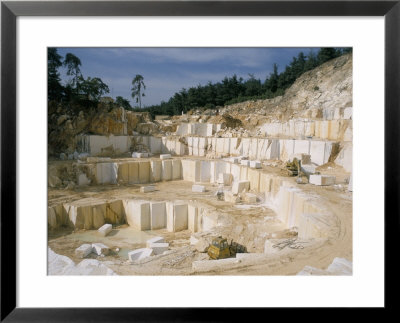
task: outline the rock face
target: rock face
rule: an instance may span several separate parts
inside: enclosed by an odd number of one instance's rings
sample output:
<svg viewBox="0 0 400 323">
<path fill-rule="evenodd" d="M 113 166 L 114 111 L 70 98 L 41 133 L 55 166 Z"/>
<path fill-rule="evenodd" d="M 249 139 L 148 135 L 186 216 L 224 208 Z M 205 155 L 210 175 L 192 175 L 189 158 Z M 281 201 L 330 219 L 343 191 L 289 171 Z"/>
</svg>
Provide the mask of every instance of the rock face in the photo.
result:
<svg viewBox="0 0 400 323">
<path fill-rule="evenodd" d="M 133 131 L 138 131 L 138 126 L 142 125 L 140 129 L 145 134 L 153 133 L 157 131 L 157 124 L 151 122 L 151 116 L 146 112 L 142 113 L 127 111 L 122 108 L 115 108 L 109 103 L 101 102 L 96 109 L 88 111 L 81 111 L 78 113 L 74 112 L 73 108 L 64 107 L 62 108 L 53 106 L 49 106 L 48 125 L 49 154 L 59 156 L 60 153 L 73 153 L 77 145 L 75 137 L 80 134 L 89 133 L 97 135 L 132 135 Z"/>
<path fill-rule="evenodd" d="M 95 259 L 85 259 L 77 265 L 69 258 L 65 256 L 57 254 L 52 250 L 48 247 L 48 275 L 116 275 L 116 273 L 112 270 L 97 260 Z"/>
<path fill-rule="evenodd" d="M 328 267 L 326 270 L 324 270 L 309 266 L 305 266 L 302 271 L 300 271 L 297 275 L 307 276 L 312 275 L 352 275 L 352 262 L 344 258 L 340 258 L 336 257 Z"/>
</svg>

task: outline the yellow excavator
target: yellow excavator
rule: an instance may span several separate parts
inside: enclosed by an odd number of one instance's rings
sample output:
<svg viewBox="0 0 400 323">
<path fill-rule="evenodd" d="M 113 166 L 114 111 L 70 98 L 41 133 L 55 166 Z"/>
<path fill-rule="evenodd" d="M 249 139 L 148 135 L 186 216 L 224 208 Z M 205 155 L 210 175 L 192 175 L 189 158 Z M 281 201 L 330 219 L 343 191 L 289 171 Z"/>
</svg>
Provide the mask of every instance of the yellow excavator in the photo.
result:
<svg viewBox="0 0 400 323">
<path fill-rule="evenodd" d="M 292 162 L 288 161 L 286 164 L 286 168 L 289 175 L 290 176 L 300 176 L 301 174 L 301 161 L 294 157 Z"/>
<path fill-rule="evenodd" d="M 211 244 L 207 252 L 211 259 L 222 259 L 236 256 L 236 253 L 246 253 L 248 249 L 244 246 L 232 241 L 229 245 L 228 242 L 226 238 L 222 238 L 222 236 L 218 237 L 213 239 Z"/>
</svg>

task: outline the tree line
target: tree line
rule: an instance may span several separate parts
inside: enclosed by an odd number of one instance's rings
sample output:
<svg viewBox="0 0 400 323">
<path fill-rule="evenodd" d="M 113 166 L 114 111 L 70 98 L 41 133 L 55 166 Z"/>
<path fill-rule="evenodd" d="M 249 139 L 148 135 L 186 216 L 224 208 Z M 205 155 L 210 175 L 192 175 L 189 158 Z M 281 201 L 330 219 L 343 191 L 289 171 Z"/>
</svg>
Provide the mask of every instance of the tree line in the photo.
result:
<svg viewBox="0 0 400 323">
<path fill-rule="evenodd" d="M 153 115 L 177 115 L 188 111 L 195 108 L 200 108 L 213 109 L 219 106 L 223 106 L 250 100 L 268 99 L 283 95 L 286 89 L 291 86 L 300 75 L 332 59 L 352 51 L 352 48 L 320 48 L 317 53 L 311 52 L 306 55 L 302 52 L 299 53 L 281 73 L 278 73 L 278 64 L 273 64 L 273 72 L 263 81 L 255 78 L 253 74 L 249 74 L 247 81 L 235 75 L 231 77 L 226 77 L 220 82 L 215 83 L 209 82 L 204 86 L 200 85 L 186 89 L 184 88 L 180 91 L 176 93 L 166 102 L 161 102 L 161 104 L 151 106 L 146 109 Z"/>
<path fill-rule="evenodd" d="M 146 88 L 143 75 L 136 75 L 132 81 L 131 96 L 140 107 L 132 109 L 129 100 L 117 95 L 114 105 L 123 107 L 128 110 L 139 111 L 148 111 L 152 116 L 159 115 L 177 115 L 196 108 L 214 109 L 218 107 L 250 100 L 267 99 L 283 95 L 286 89 L 291 86 L 300 75 L 324 63 L 329 60 L 350 52 L 352 48 L 320 48 L 316 54 L 312 51 L 306 55 L 301 51 L 280 74 L 277 64 L 273 64 L 273 70 L 263 82 L 252 74 L 246 80 L 236 75 L 225 77 L 222 81 L 214 83 L 209 82 L 205 85 L 183 89 L 176 93 L 166 102 L 162 101 L 159 105 L 154 105 L 143 108 L 141 98 L 145 96 L 144 92 Z M 59 55 L 56 48 L 48 48 L 48 100 L 69 104 L 74 103 L 84 108 L 96 107 L 101 97 L 110 92 L 108 86 L 98 77 L 90 77 L 84 78 L 80 70 L 81 63 L 80 59 L 71 53 L 67 53 L 65 58 Z M 70 78 L 65 85 L 61 84 L 59 69 L 61 65 L 65 67 Z"/>
</svg>

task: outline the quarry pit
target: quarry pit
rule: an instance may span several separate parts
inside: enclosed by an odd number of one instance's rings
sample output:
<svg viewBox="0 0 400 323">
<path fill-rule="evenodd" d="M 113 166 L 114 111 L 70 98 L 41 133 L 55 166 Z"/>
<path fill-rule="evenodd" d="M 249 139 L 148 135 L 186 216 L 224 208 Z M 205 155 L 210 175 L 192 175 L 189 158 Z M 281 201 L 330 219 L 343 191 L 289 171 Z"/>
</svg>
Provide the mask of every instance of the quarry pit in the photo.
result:
<svg viewBox="0 0 400 323">
<path fill-rule="evenodd" d="M 122 107 L 118 115 L 121 132 L 108 130 L 108 134 L 77 134 L 72 141 L 69 150 L 48 160 L 48 224 L 49 274 L 160 275 L 351 275 L 352 249 L 352 111 L 351 85 L 335 96 L 331 89 L 329 104 L 317 101 L 326 94 L 315 95 L 315 85 L 310 84 L 313 100 L 306 100 L 308 105 L 297 104 L 301 93 L 293 97 L 292 93 L 307 75 L 298 80 L 279 102 L 248 102 L 226 107 L 214 113 L 199 112 L 170 118 L 166 117 L 140 123 L 129 133 L 127 125 L 132 118 Z M 206 251 L 213 238 L 221 236 L 246 246 L 248 252 L 220 260 L 211 260 Z M 285 165 L 295 158 L 301 161 L 302 176 L 289 176 Z M 340 69 L 332 70 L 328 63 L 318 68 L 328 70 L 332 74 L 345 73 L 352 59 L 347 57 Z M 291 101 L 296 103 L 296 108 L 282 109 L 282 103 Z M 324 89 L 324 82 L 316 77 L 320 90 Z M 342 79 L 342 83 L 351 82 L 351 77 Z M 277 106 L 273 109 L 262 110 L 270 105 Z M 253 115 L 247 113 L 251 108 Z"/>
</svg>

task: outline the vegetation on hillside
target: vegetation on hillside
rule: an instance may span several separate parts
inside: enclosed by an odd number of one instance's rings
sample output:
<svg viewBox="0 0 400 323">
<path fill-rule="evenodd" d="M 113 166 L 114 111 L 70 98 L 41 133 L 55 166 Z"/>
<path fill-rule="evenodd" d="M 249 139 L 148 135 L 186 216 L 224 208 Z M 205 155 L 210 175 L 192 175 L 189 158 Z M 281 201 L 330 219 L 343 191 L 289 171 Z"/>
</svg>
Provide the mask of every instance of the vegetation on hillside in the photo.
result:
<svg viewBox="0 0 400 323">
<path fill-rule="evenodd" d="M 144 95 L 145 85 L 143 75 L 136 75 L 132 82 L 132 97 L 139 104 L 139 108 L 132 108 L 128 100 L 120 96 L 116 98 L 115 102 L 110 104 L 123 107 L 128 110 L 148 112 L 153 116 L 158 115 L 177 115 L 196 108 L 214 109 L 218 107 L 250 100 L 268 99 L 283 95 L 286 89 L 290 87 L 300 75 L 328 61 L 351 51 L 351 48 L 320 48 L 316 54 L 311 52 L 306 55 L 301 51 L 280 74 L 277 64 L 273 64 L 273 71 L 264 81 L 255 78 L 253 74 L 249 74 L 247 81 L 236 75 L 230 77 L 226 76 L 222 81 L 215 83 L 209 82 L 205 85 L 183 89 L 175 94 L 166 102 L 161 102 L 160 104 L 142 108 L 141 99 Z M 82 109 L 95 108 L 103 95 L 109 93 L 109 88 L 99 77 L 84 78 L 80 71 L 81 62 L 79 58 L 69 52 L 64 59 L 58 54 L 56 48 L 48 48 L 48 100 L 63 104 L 78 106 Z M 62 85 L 58 68 L 63 66 L 67 69 L 67 75 L 71 77 L 66 85 Z"/>
</svg>

